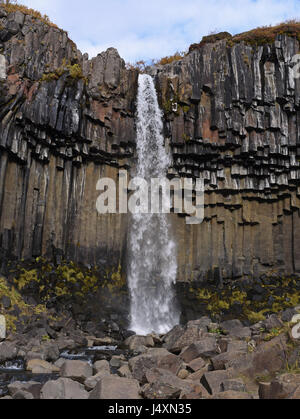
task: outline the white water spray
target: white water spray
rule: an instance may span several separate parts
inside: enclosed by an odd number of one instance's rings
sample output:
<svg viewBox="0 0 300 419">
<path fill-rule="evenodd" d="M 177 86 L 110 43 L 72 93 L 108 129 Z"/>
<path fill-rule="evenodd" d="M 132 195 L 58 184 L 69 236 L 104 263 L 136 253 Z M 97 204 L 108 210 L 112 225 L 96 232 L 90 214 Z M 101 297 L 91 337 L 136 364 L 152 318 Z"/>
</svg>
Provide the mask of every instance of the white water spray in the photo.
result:
<svg viewBox="0 0 300 419">
<path fill-rule="evenodd" d="M 137 333 L 143 335 L 153 332 L 166 333 L 174 326 L 179 323 L 179 314 L 176 307 L 173 285 L 176 281 L 177 267 L 176 246 L 171 237 L 169 220 L 167 214 L 136 214 L 132 215 L 129 249 L 129 264 L 128 279 L 131 298 L 131 329 Z M 143 178 L 149 182 L 153 178 L 165 179 L 170 165 L 170 158 L 164 146 L 162 113 L 159 107 L 155 88 L 152 78 L 147 75 L 140 75 L 137 102 L 137 160 L 136 176 Z"/>
</svg>

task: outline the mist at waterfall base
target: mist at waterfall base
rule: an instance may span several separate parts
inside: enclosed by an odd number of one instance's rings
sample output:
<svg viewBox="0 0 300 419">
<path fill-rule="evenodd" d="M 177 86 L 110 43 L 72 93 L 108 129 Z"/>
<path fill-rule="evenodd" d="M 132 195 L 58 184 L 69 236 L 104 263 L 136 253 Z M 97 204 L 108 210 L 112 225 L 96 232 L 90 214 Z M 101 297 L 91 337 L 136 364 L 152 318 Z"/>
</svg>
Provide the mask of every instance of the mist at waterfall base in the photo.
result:
<svg viewBox="0 0 300 419">
<path fill-rule="evenodd" d="M 131 324 L 130 329 L 141 336 L 154 332 L 162 334 L 166 333 L 179 323 L 180 317 L 176 302 L 173 286 L 176 280 L 177 264 L 176 245 L 171 236 L 171 227 L 167 214 L 132 214 L 130 228 L 129 245 L 128 282 L 131 300 Z M 148 181 L 152 178 L 165 179 L 171 160 L 164 146 L 163 127 L 163 116 L 159 106 L 153 79 L 147 75 L 140 75 L 138 89 L 136 127 L 137 135 L 137 163 L 135 175 Z"/>
</svg>

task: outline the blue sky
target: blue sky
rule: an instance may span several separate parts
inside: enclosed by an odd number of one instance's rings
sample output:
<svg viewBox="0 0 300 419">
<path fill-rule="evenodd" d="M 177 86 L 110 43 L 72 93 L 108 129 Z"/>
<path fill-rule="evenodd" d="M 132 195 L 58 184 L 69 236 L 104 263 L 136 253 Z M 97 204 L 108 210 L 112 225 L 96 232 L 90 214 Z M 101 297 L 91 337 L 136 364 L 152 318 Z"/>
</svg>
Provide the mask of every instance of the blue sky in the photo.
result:
<svg viewBox="0 0 300 419">
<path fill-rule="evenodd" d="M 54 23 L 68 31 L 71 38 L 82 52 L 88 52 L 90 57 L 94 56 L 110 47 L 116 47 L 121 55 L 127 62 L 134 62 L 140 59 L 148 60 L 152 58 L 156 59 L 180 51 L 186 50 L 191 43 L 199 42 L 203 36 L 215 31 L 226 31 L 236 34 L 263 25 L 275 24 L 291 18 L 300 18 L 300 0 L 132 0 L 22 0 L 19 2 L 39 10 L 49 16 Z"/>
</svg>

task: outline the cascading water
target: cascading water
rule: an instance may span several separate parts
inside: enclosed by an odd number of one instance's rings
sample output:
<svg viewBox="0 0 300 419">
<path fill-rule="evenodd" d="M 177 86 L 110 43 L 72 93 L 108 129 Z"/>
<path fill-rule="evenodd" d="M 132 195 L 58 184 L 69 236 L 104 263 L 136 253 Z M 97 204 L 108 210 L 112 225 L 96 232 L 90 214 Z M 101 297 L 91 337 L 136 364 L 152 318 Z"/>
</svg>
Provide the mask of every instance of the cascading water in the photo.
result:
<svg viewBox="0 0 300 419">
<path fill-rule="evenodd" d="M 176 306 L 173 285 L 176 279 L 177 267 L 176 246 L 171 237 L 169 220 L 167 214 L 149 214 L 133 214 L 131 226 L 129 249 L 129 264 L 128 279 L 131 296 L 131 329 L 138 334 L 144 335 L 152 332 L 161 333 L 166 333 L 174 326 L 179 323 L 179 316 Z M 147 75 L 140 75 L 137 102 L 137 159 L 136 176 L 149 181 L 154 178 L 165 179 L 171 160 L 164 146 L 162 113 L 159 107 L 153 79 Z"/>
</svg>

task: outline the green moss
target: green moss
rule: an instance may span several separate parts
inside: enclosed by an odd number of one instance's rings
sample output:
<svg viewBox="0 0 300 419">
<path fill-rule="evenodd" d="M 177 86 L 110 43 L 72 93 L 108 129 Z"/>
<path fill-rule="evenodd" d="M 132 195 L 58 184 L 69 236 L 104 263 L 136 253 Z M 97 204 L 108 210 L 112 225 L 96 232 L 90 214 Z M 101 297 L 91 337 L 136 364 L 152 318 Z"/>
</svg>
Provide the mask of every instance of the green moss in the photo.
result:
<svg viewBox="0 0 300 419">
<path fill-rule="evenodd" d="M 53 72 L 49 73 L 44 73 L 40 81 L 43 82 L 49 82 L 54 80 L 58 80 L 63 74 L 68 74 L 70 79 L 74 81 L 80 80 L 84 80 L 87 85 L 88 79 L 84 77 L 82 67 L 78 64 L 71 65 L 70 62 L 68 65 L 65 59 L 63 59 L 62 65 Z"/>
<path fill-rule="evenodd" d="M 252 289 L 251 287 L 244 286 L 242 281 L 236 284 L 226 286 L 226 289 L 220 290 L 213 286 L 209 286 L 198 288 L 190 287 L 188 300 L 196 299 L 196 304 L 202 307 L 205 312 L 209 315 L 216 316 L 240 318 L 242 320 L 247 320 L 252 324 L 265 320 L 267 315 L 274 313 L 279 313 L 287 308 L 296 306 L 300 304 L 300 296 L 297 283 L 294 278 L 283 278 L 266 281 L 266 284 L 260 282 L 260 286 L 264 289 L 264 295 L 262 301 L 257 301 L 250 298 Z M 281 330 L 277 332 L 281 334 Z"/>
<path fill-rule="evenodd" d="M 19 319 L 13 314 L 11 314 L 13 310 L 17 307 L 20 312 L 20 316 L 27 316 L 38 315 L 47 311 L 44 305 L 31 306 L 26 304 L 22 296 L 19 292 L 14 286 L 10 286 L 5 279 L 0 277 L 0 301 L 3 296 L 9 297 L 11 301 L 11 308 L 4 312 L 6 320 L 7 328 L 9 331 L 16 332 L 16 324 Z M 35 274 L 31 271 L 29 277 L 35 281 Z"/>
</svg>

